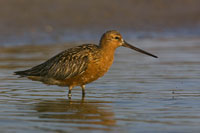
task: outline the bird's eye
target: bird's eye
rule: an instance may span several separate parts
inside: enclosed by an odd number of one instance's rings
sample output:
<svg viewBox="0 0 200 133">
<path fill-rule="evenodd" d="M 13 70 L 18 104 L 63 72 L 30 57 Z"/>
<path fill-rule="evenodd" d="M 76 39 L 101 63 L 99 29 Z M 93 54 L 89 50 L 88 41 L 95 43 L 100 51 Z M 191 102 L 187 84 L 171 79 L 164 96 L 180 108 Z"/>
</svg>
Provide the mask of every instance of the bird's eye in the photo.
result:
<svg viewBox="0 0 200 133">
<path fill-rule="evenodd" d="M 119 37 L 115 37 L 116 41 L 117 40 L 121 39 Z"/>
</svg>

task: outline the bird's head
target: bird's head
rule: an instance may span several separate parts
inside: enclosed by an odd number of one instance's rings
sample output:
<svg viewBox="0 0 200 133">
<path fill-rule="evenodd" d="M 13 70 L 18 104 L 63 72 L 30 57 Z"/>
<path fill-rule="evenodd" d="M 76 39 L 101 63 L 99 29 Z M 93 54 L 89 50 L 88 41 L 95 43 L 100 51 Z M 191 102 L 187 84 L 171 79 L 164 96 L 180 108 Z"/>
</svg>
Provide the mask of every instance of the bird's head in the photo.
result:
<svg viewBox="0 0 200 133">
<path fill-rule="evenodd" d="M 103 34 L 100 41 L 100 46 L 107 49 L 116 49 L 118 47 L 123 46 L 137 51 L 147 55 L 151 56 L 155 58 L 159 58 L 158 57 L 150 53 L 136 47 L 130 44 L 123 40 L 122 36 L 121 35 L 118 31 L 112 30 L 110 31 L 108 31 Z"/>
</svg>

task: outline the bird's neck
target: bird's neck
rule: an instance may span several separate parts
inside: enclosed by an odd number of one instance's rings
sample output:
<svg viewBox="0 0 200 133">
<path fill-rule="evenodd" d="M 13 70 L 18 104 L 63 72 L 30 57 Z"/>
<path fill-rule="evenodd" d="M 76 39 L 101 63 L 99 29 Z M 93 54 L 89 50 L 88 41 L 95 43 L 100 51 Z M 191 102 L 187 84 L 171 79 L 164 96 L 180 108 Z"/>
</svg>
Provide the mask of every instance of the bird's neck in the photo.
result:
<svg viewBox="0 0 200 133">
<path fill-rule="evenodd" d="M 104 69 L 106 73 L 108 70 L 112 64 L 114 60 L 114 56 L 116 48 L 114 47 L 112 47 L 108 45 L 102 45 L 100 46 L 101 56 L 101 60 L 102 64 L 104 64 L 103 70 Z"/>
<path fill-rule="evenodd" d="M 117 48 L 116 45 L 112 45 L 111 43 L 103 43 L 105 44 L 100 44 L 100 48 L 103 53 L 109 55 L 114 55 L 116 48 Z"/>
<path fill-rule="evenodd" d="M 106 57 L 108 57 L 113 58 L 115 53 L 115 48 L 112 48 L 108 47 L 110 48 L 107 48 L 103 49 L 105 48 L 101 49 L 101 53 Z"/>
</svg>

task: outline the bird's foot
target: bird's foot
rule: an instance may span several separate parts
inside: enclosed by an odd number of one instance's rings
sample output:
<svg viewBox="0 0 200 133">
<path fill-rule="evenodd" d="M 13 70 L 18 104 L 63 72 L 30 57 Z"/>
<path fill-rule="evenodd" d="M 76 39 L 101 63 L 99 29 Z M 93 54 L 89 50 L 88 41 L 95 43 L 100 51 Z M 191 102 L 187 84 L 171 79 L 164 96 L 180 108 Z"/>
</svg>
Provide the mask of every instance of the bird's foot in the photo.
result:
<svg viewBox="0 0 200 133">
<path fill-rule="evenodd" d="M 70 94 L 68 94 L 68 99 L 71 99 L 72 95 Z"/>
</svg>

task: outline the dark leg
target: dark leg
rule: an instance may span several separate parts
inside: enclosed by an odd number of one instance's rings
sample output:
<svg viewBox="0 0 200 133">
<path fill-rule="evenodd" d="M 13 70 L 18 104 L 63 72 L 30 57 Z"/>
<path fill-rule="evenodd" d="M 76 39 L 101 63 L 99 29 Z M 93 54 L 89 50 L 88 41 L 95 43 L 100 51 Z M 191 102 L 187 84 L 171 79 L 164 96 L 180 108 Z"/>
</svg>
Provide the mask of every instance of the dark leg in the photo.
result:
<svg viewBox="0 0 200 133">
<path fill-rule="evenodd" d="M 82 97 L 86 96 L 85 95 L 85 85 L 81 85 L 82 91 Z"/>
<path fill-rule="evenodd" d="M 72 85 L 71 87 L 70 85 L 68 93 L 68 98 L 72 99 L 71 98 L 72 94 L 71 96 Z"/>
</svg>

